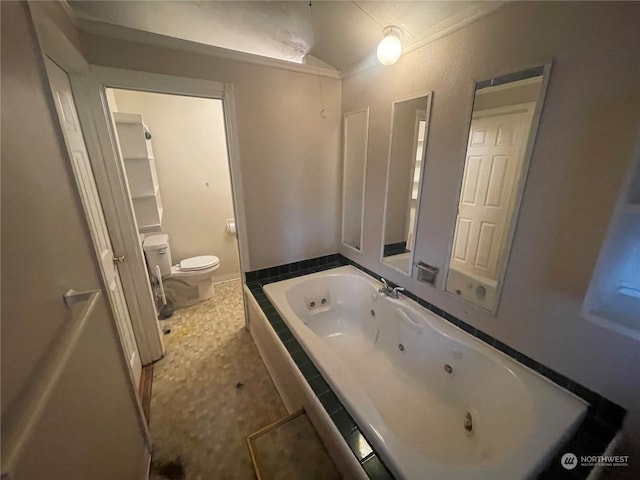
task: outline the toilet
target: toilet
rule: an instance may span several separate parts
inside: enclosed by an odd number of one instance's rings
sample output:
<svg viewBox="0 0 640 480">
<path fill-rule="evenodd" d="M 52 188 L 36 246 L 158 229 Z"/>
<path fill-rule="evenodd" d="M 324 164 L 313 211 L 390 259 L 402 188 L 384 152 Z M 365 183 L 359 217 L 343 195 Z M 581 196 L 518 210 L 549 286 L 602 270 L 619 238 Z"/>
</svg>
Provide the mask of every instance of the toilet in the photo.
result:
<svg viewBox="0 0 640 480">
<path fill-rule="evenodd" d="M 213 297 L 214 291 L 213 275 L 220 265 L 219 257 L 207 255 L 193 257 L 182 260 L 179 264 L 172 265 L 172 261 L 168 234 L 154 234 L 146 236 L 143 242 L 143 248 L 151 277 L 157 278 L 156 266 L 159 267 L 166 297 L 176 308 L 188 306 Z"/>
</svg>

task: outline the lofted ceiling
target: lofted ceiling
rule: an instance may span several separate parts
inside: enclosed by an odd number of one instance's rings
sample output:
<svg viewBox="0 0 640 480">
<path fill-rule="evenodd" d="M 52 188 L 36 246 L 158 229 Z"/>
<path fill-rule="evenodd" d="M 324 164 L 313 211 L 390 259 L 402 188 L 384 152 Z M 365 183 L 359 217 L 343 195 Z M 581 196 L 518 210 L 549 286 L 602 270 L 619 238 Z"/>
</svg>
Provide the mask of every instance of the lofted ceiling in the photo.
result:
<svg viewBox="0 0 640 480">
<path fill-rule="evenodd" d="M 392 25 L 400 27 L 404 32 L 402 40 L 404 48 L 419 44 L 433 35 L 474 19 L 497 8 L 503 2 L 464 1 L 311 1 L 255 1 L 70 1 L 69 5 L 81 19 L 101 22 L 243 52 L 299 63 L 307 63 L 312 56 L 341 71 L 353 69 L 359 64 L 372 58 L 385 26 Z"/>
</svg>

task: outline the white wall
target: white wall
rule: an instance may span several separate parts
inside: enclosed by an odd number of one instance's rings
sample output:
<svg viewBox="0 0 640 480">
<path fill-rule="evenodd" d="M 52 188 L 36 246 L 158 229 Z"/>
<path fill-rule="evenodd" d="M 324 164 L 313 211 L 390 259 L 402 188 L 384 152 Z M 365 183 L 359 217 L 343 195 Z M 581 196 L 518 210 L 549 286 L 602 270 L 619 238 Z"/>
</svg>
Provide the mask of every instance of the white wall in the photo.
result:
<svg viewBox="0 0 640 480">
<path fill-rule="evenodd" d="M 63 305 L 62 296 L 68 289 L 87 290 L 102 288 L 95 256 L 45 75 L 44 67 L 26 2 L 1 2 L 2 140 L 2 247 L 1 406 L 3 452 L 14 421 L 26 403 L 25 393 L 75 314 Z M 115 328 L 114 320 L 103 296 L 81 337 L 40 419 L 34 426 L 34 434 L 26 444 L 13 476 L 16 480 L 40 478 L 93 479 L 141 479 L 146 470 L 148 457 L 138 421 L 136 402 Z"/>
<path fill-rule="evenodd" d="M 476 93 L 474 104 L 474 111 L 490 109 L 532 102 L 536 102 L 539 98 L 542 79 L 541 77 L 536 82 L 523 85 L 506 88 L 481 94 Z"/>
<path fill-rule="evenodd" d="M 524 2 L 507 5 L 478 22 L 402 57 L 396 65 L 369 70 L 343 80 L 342 108 L 345 112 L 369 106 L 371 110 L 368 176 L 363 253 L 341 247 L 341 253 L 405 287 L 429 301 L 514 348 L 631 410 L 625 426 L 627 453 L 640 451 L 640 348 L 638 342 L 594 324 L 581 316 L 581 307 L 625 172 L 632 158 L 640 122 L 640 76 L 637 52 L 637 22 L 640 6 L 636 3 L 609 3 Z M 552 58 L 554 62 L 499 308 L 496 317 L 443 291 L 442 274 L 435 289 L 399 273 L 379 262 L 389 121 L 392 101 L 426 90 L 434 91 L 415 259 L 446 269 L 453 232 L 473 98 L 474 82 L 543 63 Z M 634 460 L 635 467 L 618 472 L 631 478 L 640 476 L 640 461 Z"/>
<path fill-rule="evenodd" d="M 226 219 L 234 218 L 234 214 L 222 104 L 219 100 L 123 90 L 113 90 L 119 112 L 141 114 L 152 135 L 152 142 L 164 212 L 161 229 L 170 236 L 172 259 L 174 264 L 186 258 L 201 255 L 215 255 L 220 258 L 220 265 L 213 280 L 224 280 L 238 277 L 240 272 L 236 237 L 225 232 Z"/>
<path fill-rule="evenodd" d="M 233 83 L 236 105 L 240 160 L 246 212 L 250 262 L 243 268 L 253 270 L 336 252 L 339 244 L 340 182 L 339 146 L 341 113 L 340 108 L 340 81 L 292 71 L 212 57 L 204 54 L 110 38 L 86 33 L 83 39 L 89 62 L 98 65 Z M 178 46 L 190 43 L 176 40 Z M 323 107 L 326 119 L 321 117 L 320 112 Z"/>
</svg>

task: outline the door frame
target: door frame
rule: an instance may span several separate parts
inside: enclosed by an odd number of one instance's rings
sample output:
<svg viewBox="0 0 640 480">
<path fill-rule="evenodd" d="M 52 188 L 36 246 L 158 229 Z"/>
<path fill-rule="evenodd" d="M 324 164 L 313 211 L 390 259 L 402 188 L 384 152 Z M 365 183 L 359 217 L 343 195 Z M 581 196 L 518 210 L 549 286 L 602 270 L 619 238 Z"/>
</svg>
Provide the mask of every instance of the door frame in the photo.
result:
<svg viewBox="0 0 640 480">
<path fill-rule="evenodd" d="M 228 83 L 100 66 L 89 65 L 88 71 L 71 76 L 73 93 L 78 95 L 78 106 L 81 124 L 92 124 L 90 144 L 94 147 L 93 157 L 99 159 L 104 175 L 96 178 L 99 187 L 107 191 L 115 204 L 113 210 L 104 213 L 117 225 L 125 244 L 123 251 L 131 274 L 136 276 L 132 286 L 142 297 L 150 289 L 145 258 L 141 247 L 128 188 L 124 164 L 119 151 L 116 133 L 111 120 L 106 94 L 106 88 L 134 90 L 156 93 L 222 100 L 225 125 L 233 205 L 236 220 L 240 270 L 242 276 L 250 264 L 241 168 L 240 164 L 235 104 L 233 85 Z M 149 336 L 157 326 L 157 320 L 154 326 L 145 325 L 144 329 Z"/>
</svg>

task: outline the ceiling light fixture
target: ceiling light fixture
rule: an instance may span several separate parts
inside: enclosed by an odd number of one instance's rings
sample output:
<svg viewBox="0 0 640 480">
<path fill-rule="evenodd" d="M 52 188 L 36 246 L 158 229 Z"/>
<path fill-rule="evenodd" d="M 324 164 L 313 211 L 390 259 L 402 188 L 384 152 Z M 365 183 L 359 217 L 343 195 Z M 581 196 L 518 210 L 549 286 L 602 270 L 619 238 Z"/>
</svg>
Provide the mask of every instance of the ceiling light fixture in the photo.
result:
<svg viewBox="0 0 640 480">
<path fill-rule="evenodd" d="M 402 37 L 402 31 L 399 27 L 389 26 L 383 30 L 384 37 L 380 42 L 377 48 L 377 57 L 381 64 L 386 65 L 392 65 L 398 60 L 402 52 L 402 46 L 400 38 Z"/>
</svg>

